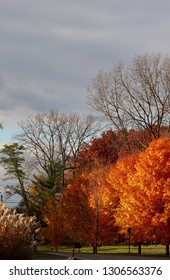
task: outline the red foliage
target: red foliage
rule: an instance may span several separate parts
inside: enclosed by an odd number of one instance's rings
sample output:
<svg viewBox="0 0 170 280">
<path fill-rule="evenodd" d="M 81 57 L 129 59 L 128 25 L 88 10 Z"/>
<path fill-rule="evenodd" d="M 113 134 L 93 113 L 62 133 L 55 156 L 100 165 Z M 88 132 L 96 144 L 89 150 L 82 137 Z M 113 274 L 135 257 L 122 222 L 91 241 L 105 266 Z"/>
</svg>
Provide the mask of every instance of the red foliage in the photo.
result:
<svg viewBox="0 0 170 280">
<path fill-rule="evenodd" d="M 108 132 L 102 132 L 101 137 L 95 138 L 88 145 L 84 145 L 81 150 L 79 156 L 79 160 L 78 158 L 79 163 L 82 167 L 83 171 L 85 170 L 83 169 L 90 170 L 96 167 L 109 165 L 115 163 L 118 158 L 119 148 L 120 148 L 119 139 L 118 139 L 116 134 L 111 130 L 106 131 Z"/>
</svg>

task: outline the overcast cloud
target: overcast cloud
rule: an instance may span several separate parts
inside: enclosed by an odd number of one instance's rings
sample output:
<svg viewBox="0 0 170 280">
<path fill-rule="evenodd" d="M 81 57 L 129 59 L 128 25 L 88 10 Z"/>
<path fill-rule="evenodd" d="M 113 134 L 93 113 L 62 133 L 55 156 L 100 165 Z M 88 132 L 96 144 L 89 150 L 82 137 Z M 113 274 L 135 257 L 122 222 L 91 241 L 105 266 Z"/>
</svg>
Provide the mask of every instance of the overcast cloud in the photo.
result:
<svg viewBox="0 0 170 280">
<path fill-rule="evenodd" d="M 1 142 L 9 141 L 17 127 L 17 122 L 31 114 L 56 109 L 63 111 L 73 111 L 86 113 L 87 107 L 85 103 L 88 86 L 100 69 L 109 70 L 120 61 L 128 65 L 134 55 L 149 52 L 160 52 L 164 55 L 169 54 L 170 38 L 169 34 L 170 26 L 170 2 L 165 0 L 89 0 L 0 0 L 0 121 L 4 123 L 4 129 L 0 136 Z"/>
</svg>

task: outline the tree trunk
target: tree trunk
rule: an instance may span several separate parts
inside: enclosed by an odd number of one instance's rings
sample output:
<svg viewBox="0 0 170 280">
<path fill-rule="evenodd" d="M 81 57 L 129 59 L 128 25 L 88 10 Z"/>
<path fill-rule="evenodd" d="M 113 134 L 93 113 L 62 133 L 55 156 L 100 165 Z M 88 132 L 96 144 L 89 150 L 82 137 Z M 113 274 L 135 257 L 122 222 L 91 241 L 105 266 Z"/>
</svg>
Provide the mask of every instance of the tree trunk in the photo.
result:
<svg viewBox="0 0 170 280">
<path fill-rule="evenodd" d="M 166 244 L 166 255 L 169 255 L 169 244 Z"/>
<path fill-rule="evenodd" d="M 31 216 L 31 213 L 29 204 L 26 192 L 25 190 L 23 180 L 22 182 L 21 178 L 18 178 L 20 186 L 22 197 L 24 201 L 26 209 L 26 213 L 27 211 L 28 216 Z"/>
<path fill-rule="evenodd" d="M 93 247 L 93 254 L 97 254 L 97 244 L 94 244 Z"/>
<path fill-rule="evenodd" d="M 141 254 L 141 243 L 138 243 L 138 254 Z"/>
<path fill-rule="evenodd" d="M 95 213 L 96 211 L 95 215 L 96 213 L 95 220 L 95 234 L 94 239 L 93 250 L 93 254 L 97 254 L 97 246 L 98 242 L 99 226 L 99 210 L 98 199 L 96 202 L 96 206 Z"/>
</svg>

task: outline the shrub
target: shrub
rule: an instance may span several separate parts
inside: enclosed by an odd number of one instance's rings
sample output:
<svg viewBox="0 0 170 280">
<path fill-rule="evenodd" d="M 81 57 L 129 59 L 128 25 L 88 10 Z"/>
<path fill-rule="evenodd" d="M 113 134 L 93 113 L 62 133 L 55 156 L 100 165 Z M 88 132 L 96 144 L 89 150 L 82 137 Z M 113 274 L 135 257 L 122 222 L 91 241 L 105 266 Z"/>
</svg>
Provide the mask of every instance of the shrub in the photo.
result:
<svg viewBox="0 0 170 280">
<path fill-rule="evenodd" d="M 34 217 L 29 217 L 22 214 L 17 213 L 16 210 L 11 210 L 5 207 L 5 205 L 1 203 L 0 206 L 0 259 L 9 259 L 13 260 L 16 259 L 28 259 L 31 255 L 33 251 L 33 248 L 34 234 L 37 227 L 36 218 Z"/>
</svg>

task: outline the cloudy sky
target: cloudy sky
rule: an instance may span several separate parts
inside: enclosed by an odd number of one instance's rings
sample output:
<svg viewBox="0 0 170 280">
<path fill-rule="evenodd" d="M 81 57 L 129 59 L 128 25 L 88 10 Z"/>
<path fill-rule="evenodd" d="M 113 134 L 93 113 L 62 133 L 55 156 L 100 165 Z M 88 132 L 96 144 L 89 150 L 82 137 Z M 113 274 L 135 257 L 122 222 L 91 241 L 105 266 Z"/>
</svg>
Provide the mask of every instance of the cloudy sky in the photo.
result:
<svg viewBox="0 0 170 280">
<path fill-rule="evenodd" d="M 0 0 L 0 122 L 4 124 L 4 129 L 0 133 L 0 146 L 11 141 L 18 128 L 17 122 L 31 115 L 51 109 L 69 112 L 80 112 L 84 115 L 87 111 L 86 101 L 87 88 L 100 69 L 109 70 L 120 61 L 128 65 L 134 55 L 155 52 L 160 52 L 164 55 L 169 54 L 170 44 L 170 0 L 164 0 L 61 0 Z M 2 191 L 2 182 L 0 182 L 0 191 Z M 0 166 L 0 175 L 3 170 Z"/>
<path fill-rule="evenodd" d="M 133 56 L 147 52 L 159 52 L 163 54 L 169 54 L 170 42 L 170 0 L 67 0 L 0 0 L 0 120 L 4 125 L 4 129 L 0 134 L 0 140 L 1 144 L 11 140 L 17 129 L 17 122 L 31 114 L 56 109 L 63 111 L 72 111 L 85 113 L 87 109 L 86 102 L 87 88 L 91 81 L 101 69 L 108 70 L 121 61 L 126 64 L 130 63 Z"/>
</svg>

